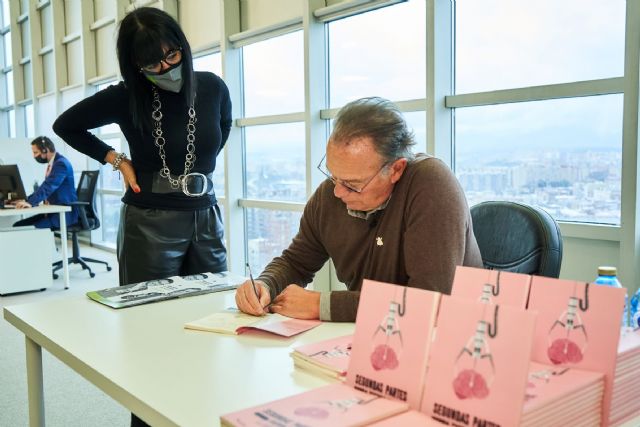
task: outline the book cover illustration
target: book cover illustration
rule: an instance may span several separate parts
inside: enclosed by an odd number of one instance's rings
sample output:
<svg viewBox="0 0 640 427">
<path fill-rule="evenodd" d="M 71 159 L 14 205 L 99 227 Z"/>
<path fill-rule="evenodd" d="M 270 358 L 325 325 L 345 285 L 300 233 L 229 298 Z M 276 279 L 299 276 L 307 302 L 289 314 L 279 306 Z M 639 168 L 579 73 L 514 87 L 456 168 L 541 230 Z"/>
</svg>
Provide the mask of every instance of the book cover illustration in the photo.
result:
<svg viewBox="0 0 640 427">
<path fill-rule="evenodd" d="M 342 384 L 333 384 L 296 395 L 221 416 L 222 425 L 235 426 L 313 426 L 324 427 L 365 425 L 408 410 L 407 403 L 386 399 L 363 392 Z"/>
<path fill-rule="evenodd" d="M 588 336 L 587 331 L 581 316 L 589 307 L 589 301 L 588 297 L 589 287 L 589 283 L 585 284 L 584 288 L 579 289 L 585 293 L 582 295 L 577 295 L 578 287 L 576 282 L 572 294 L 568 299 L 567 304 L 564 310 L 554 322 L 550 328 L 547 338 L 547 356 L 550 362 L 556 365 L 561 364 L 577 364 L 582 360 L 588 344 Z"/>
<path fill-rule="evenodd" d="M 530 288 L 531 276 L 524 274 L 462 266 L 457 266 L 453 281 L 451 295 L 458 297 L 466 298 L 487 303 L 512 306 L 525 309 Z"/>
<path fill-rule="evenodd" d="M 95 301 L 113 308 L 122 308 L 187 296 L 191 296 L 234 289 L 246 280 L 243 276 L 238 276 L 226 271 L 218 273 L 203 273 L 187 276 L 174 276 L 167 278 L 152 280 L 124 286 L 119 286 L 96 291 L 87 292 L 86 296 Z"/>
<path fill-rule="evenodd" d="M 236 335 L 255 330 L 259 330 L 268 332 L 286 337 L 290 337 L 306 331 L 320 325 L 322 322 L 318 320 L 304 320 L 291 318 L 278 314 L 269 314 L 259 317 L 243 313 L 236 309 L 230 309 L 224 311 L 211 314 L 195 321 L 187 322 L 184 326 L 185 329 L 189 329 L 202 331 Z"/>
<path fill-rule="evenodd" d="M 295 348 L 291 355 L 296 366 L 306 370 L 317 371 L 335 377 L 344 377 L 346 374 L 351 354 L 353 335 L 348 335 L 340 337 L 333 338 Z"/>
<path fill-rule="evenodd" d="M 418 409 L 420 402 L 429 349 L 440 297 L 438 293 L 419 289 L 368 280 L 364 280 L 358 310 L 351 354 L 346 383 L 360 390 L 389 398 L 408 402 L 411 408 Z"/>
<path fill-rule="evenodd" d="M 420 410 L 440 422 L 455 425 L 487 425 L 516 426 L 520 420 L 526 387 L 535 321 L 535 314 L 519 308 L 489 304 L 451 296 L 443 296 L 440 307 L 437 333 L 433 342 Z"/>
<path fill-rule="evenodd" d="M 532 280 L 528 309 L 538 313 L 532 357 L 533 361 L 545 364 L 575 368 L 605 373 L 605 391 L 602 408 L 604 422 L 608 420 L 620 333 L 620 319 L 624 308 L 626 289 L 595 285 L 583 282 L 534 276 Z"/>
</svg>

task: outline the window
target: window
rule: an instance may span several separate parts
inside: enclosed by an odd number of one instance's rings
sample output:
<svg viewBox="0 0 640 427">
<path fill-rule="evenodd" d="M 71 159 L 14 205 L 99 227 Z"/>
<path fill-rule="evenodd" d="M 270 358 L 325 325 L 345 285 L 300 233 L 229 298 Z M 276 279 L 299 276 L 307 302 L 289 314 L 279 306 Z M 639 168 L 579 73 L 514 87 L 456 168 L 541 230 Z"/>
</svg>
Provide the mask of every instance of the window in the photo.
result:
<svg viewBox="0 0 640 427">
<path fill-rule="evenodd" d="M 221 77 L 222 75 L 221 53 L 217 52 L 195 57 L 193 61 L 193 66 L 195 71 L 209 71 Z M 225 197 L 225 185 L 224 181 L 225 173 L 224 157 L 221 151 L 218 157 L 213 175 L 214 190 L 217 197 Z"/>
<path fill-rule="evenodd" d="M 506 0 L 456 0 L 456 93 L 464 93 L 595 79 L 622 76 L 624 68 L 625 0 L 612 0 L 604 2 L 600 0 L 546 0 L 531 2 L 514 2 Z"/>
<path fill-rule="evenodd" d="M 252 208 L 246 208 L 247 228 L 247 243 L 248 261 L 251 265 L 252 271 L 261 272 L 272 259 L 280 255 L 284 249 L 288 247 L 291 242 L 292 237 L 297 233 L 301 216 L 301 212 L 289 212 L 276 210 Z"/>
<path fill-rule="evenodd" d="M 470 205 L 489 200 L 510 200 L 541 206 L 558 220 L 620 224 L 621 188 L 622 95 L 608 95 L 478 107 L 462 108 L 456 114 L 456 173 L 464 189 Z"/>
<path fill-rule="evenodd" d="M 625 2 L 621 0 L 608 2 L 571 0 L 560 2 L 546 0 L 533 3 L 493 0 L 480 3 L 466 0 L 456 2 L 455 45 L 456 92 L 465 93 L 464 104 L 455 111 L 455 171 L 466 193 L 470 205 L 487 200 L 512 200 L 542 206 L 557 220 L 617 225 L 621 224 L 622 89 L 611 89 L 611 81 L 624 75 Z M 511 89 L 508 100 L 500 101 L 499 89 Z M 542 88 L 528 88 L 541 85 L 555 85 Z"/>
<path fill-rule="evenodd" d="M 268 200 L 276 200 L 306 202 L 305 182 L 305 149 L 304 142 L 305 136 L 304 123 L 288 123 L 260 126 L 247 127 L 245 135 L 246 147 L 246 194 L 248 198 Z"/>
<path fill-rule="evenodd" d="M 35 122 L 33 102 L 24 106 L 24 113 L 25 135 L 29 138 L 35 138 Z"/>
<path fill-rule="evenodd" d="M 288 34 L 243 47 L 244 84 L 245 96 L 245 117 L 261 116 L 304 111 L 304 73 L 303 50 L 303 34 L 301 30 Z"/>
<path fill-rule="evenodd" d="M 245 215 L 247 260 L 255 272 L 261 271 L 272 258 L 279 255 L 286 248 L 297 231 L 306 196 L 305 128 L 303 122 L 286 119 L 284 123 L 269 118 L 258 119 L 258 123 L 250 121 L 256 117 L 298 113 L 304 110 L 303 34 L 300 30 L 243 47 L 243 64 L 245 119 L 250 122 L 244 129 L 245 163 Z M 271 206 L 252 206 L 252 201 L 268 201 Z M 281 203 L 298 202 L 292 209 L 290 204 L 285 209 Z"/>
<path fill-rule="evenodd" d="M 379 96 L 395 101 L 406 99 L 420 99 L 426 97 L 426 13 L 424 0 L 412 0 L 407 2 L 387 7 L 329 23 L 329 63 L 330 107 L 337 108 L 355 99 L 370 96 Z"/>
<path fill-rule="evenodd" d="M 98 213 L 101 223 L 101 227 L 92 233 L 92 241 L 97 242 L 110 247 L 115 247 L 120 216 L 121 199 L 124 193 L 124 184 L 119 172 L 114 172 L 110 164 L 101 165 L 101 171 L 97 189 L 97 197 Z M 110 124 L 97 129 L 96 133 L 105 143 L 111 146 L 118 152 L 124 151 L 128 153 L 126 142 L 117 124 Z M 118 82 L 113 81 L 98 85 L 95 91 L 100 91 Z"/>
<path fill-rule="evenodd" d="M 219 52 L 202 55 L 194 57 L 193 62 L 193 67 L 195 71 L 208 71 L 220 76 L 222 75 L 222 70 L 221 55 Z"/>
</svg>

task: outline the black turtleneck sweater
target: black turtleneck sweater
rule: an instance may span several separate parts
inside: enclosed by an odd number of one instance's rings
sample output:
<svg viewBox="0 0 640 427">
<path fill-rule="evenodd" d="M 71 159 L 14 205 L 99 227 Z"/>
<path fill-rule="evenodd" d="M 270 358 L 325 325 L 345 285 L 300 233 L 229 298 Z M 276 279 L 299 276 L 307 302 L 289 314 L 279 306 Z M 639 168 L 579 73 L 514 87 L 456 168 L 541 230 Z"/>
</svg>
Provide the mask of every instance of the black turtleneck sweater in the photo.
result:
<svg viewBox="0 0 640 427">
<path fill-rule="evenodd" d="M 123 202 L 140 207 L 176 210 L 193 210 L 206 208 L 217 202 L 214 194 L 191 198 L 181 193 L 151 193 L 151 180 L 140 180 L 141 175 L 161 171 L 162 162 L 151 132 L 143 132 L 134 125 L 129 105 L 129 93 L 122 81 L 101 91 L 81 101 L 63 113 L 54 123 L 53 130 L 67 143 L 75 149 L 104 164 L 106 155 L 112 148 L 88 131 L 112 123 L 118 123 L 128 143 L 132 162 L 138 176 L 141 192 L 136 194 L 130 189 L 124 194 Z M 206 72 L 195 72 L 197 88 L 194 108 L 196 112 L 195 150 L 196 160 L 191 172 L 212 173 L 216 165 L 216 157 L 223 147 L 229 135 L 232 122 L 230 97 L 225 83 L 217 75 Z M 166 162 L 173 175 L 183 174 L 187 140 L 188 108 L 181 93 L 175 93 L 158 89 L 161 102 L 162 129 L 165 140 Z"/>
</svg>

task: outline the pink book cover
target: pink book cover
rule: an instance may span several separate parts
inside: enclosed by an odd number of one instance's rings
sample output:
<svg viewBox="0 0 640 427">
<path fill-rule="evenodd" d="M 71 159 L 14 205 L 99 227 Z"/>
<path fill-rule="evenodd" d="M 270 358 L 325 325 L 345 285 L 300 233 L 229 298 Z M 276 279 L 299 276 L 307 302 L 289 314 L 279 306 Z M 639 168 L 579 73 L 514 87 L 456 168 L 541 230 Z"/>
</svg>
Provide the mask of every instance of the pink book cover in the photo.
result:
<svg viewBox="0 0 640 427">
<path fill-rule="evenodd" d="M 405 412 L 372 424 L 370 427 L 423 427 L 443 427 L 443 424 L 434 420 L 425 414 L 415 410 L 412 410 Z"/>
<path fill-rule="evenodd" d="M 597 285 L 582 282 L 533 276 L 528 309 L 538 313 L 532 357 L 533 361 L 545 364 L 573 367 L 580 369 L 600 372 L 605 375 L 605 394 L 603 400 L 603 420 L 608 420 L 621 327 L 620 321 L 624 308 L 626 289 Z"/>
<path fill-rule="evenodd" d="M 350 362 L 348 367 L 346 383 L 354 388 L 388 398 L 395 399 L 407 402 L 413 410 L 419 408 L 429 348 L 440 297 L 439 293 L 420 289 L 372 281 L 364 279 L 359 304 Z"/>
<path fill-rule="evenodd" d="M 603 373 L 588 371 L 565 367 L 561 367 L 531 362 L 530 365 L 526 390 L 523 412 L 527 413 L 532 412 L 546 405 L 550 405 L 561 399 L 568 399 L 580 393 L 585 393 L 588 388 L 597 389 L 597 382 L 603 382 L 604 378 Z"/>
<path fill-rule="evenodd" d="M 342 376 L 346 375 L 352 348 L 353 335 L 347 335 L 297 347 L 294 349 L 295 357 L 300 357 L 312 363 L 332 370 L 338 373 Z"/>
<path fill-rule="evenodd" d="M 524 309 L 526 306 L 530 287 L 531 279 L 530 275 L 469 267 L 461 266 L 457 266 L 454 276 L 451 295 L 464 298 L 500 305 L 506 305 Z"/>
<path fill-rule="evenodd" d="M 517 426 L 521 417 L 527 379 L 536 314 L 514 307 L 493 305 L 450 296 L 442 296 L 437 331 L 431 350 L 421 411 L 444 423 L 454 425 Z"/>
<path fill-rule="evenodd" d="M 346 426 L 359 426 L 371 423 L 406 411 L 409 407 L 406 403 L 383 398 L 359 391 L 343 384 L 332 384 L 303 393 L 221 416 L 221 422 L 223 426 L 253 426 L 260 427 L 287 426 L 325 427 Z"/>
<path fill-rule="evenodd" d="M 257 325 L 240 327 L 235 331 L 239 334 L 254 330 L 259 330 L 268 332 L 286 337 L 290 337 L 314 328 L 322 323 L 321 321 L 313 320 L 290 319 L 281 321 L 264 323 Z"/>
</svg>

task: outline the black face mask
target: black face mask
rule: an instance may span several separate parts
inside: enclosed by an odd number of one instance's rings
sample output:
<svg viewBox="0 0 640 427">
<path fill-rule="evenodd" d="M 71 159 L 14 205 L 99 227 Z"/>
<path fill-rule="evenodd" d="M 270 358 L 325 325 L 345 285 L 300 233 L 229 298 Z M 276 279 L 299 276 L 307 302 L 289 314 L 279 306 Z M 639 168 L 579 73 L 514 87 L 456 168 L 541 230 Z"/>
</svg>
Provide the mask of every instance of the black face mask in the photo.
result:
<svg viewBox="0 0 640 427">
<path fill-rule="evenodd" d="M 48 163 L 48 160 L 45 158 L 40 157 L 42 156 L 37 156 L 33 158 L 40 164 L 44 164 Z"/>
</svg>

